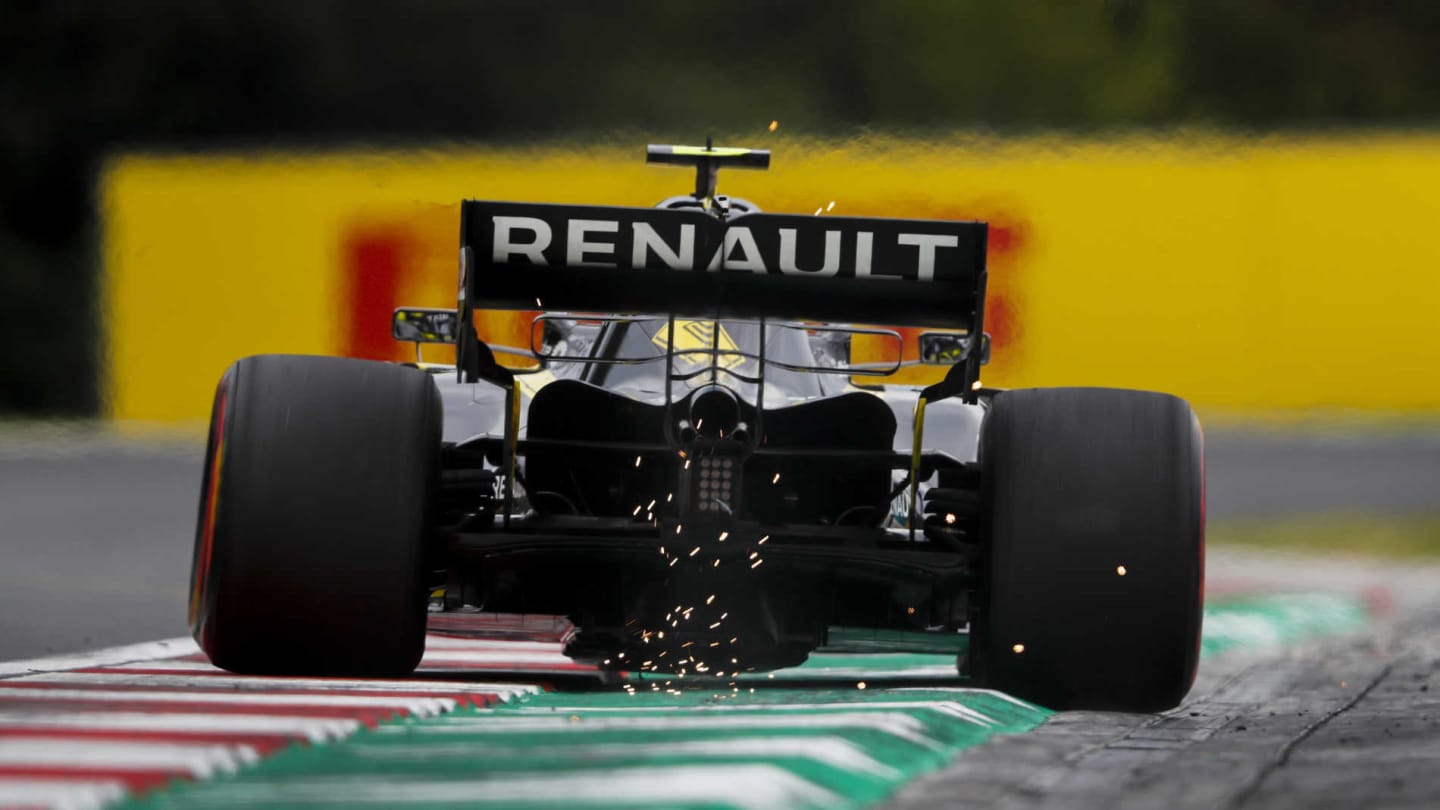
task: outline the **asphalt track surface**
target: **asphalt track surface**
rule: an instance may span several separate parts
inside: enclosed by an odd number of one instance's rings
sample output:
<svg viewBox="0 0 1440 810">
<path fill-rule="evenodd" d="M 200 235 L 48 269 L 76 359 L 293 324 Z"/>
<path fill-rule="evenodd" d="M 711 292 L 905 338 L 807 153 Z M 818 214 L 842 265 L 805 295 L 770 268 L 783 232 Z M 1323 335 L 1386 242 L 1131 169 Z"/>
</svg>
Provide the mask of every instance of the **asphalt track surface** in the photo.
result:
<svg viewBox="0 0 1440 810">
<path fill-rule="evenodd" d="M 1380 617 L 1372 632 L 1302 645 L 1233 651 L 1208 659 L 1187 705 L 1161 716 L 1062 712 L 1027 734 L 1001 735 L 964 751 L 952 764 L 912 781 L 889 799 L 893 807 L 1433 807 L 1440 788 L 1440 699 L 1436 673 L 1440 658 L 1440 574 L 1432 568 L 1223 553 L 1212 555 L 1211 581 L 1255 587 L 1351 593 L 1370 600 Z M 0 661 L 185 635 L 184 606 L 200 459 L 198 447 L 185 444 L 143 444 L 97 435 L 51 439 L 28 432 L 18 437 L 0 432 Z M 1413 430 L 1319 435 L 1300 433 L 1210 433 L 1207 440 L 1211 519 L 1288 517 L 1318 513 L 1435 514 L 1440 470 L 1440 432 Z"/>
<path fill-rule="evenodd" d="M 1440 569 L 1317 561 L 1296 557 L 1223 552 L 1210 573 L 1234 581 L 1270 582 L 1275 587 L 1368 593 L 1383 604 L 1369 630 L 1280 648 L 1237 649 L 1202 662 L 1195 687 L 1180 708 L 1158 715 L 1087 712 L 1060 712 L 1029 734 L 1000 737 L 961 756 L 952 765 L 902 787 L 883 807 L 910 810 L 934 808 L 1075 808 L 1430 808 L 1440 803 L 1440 633 Z"/>
</svg>

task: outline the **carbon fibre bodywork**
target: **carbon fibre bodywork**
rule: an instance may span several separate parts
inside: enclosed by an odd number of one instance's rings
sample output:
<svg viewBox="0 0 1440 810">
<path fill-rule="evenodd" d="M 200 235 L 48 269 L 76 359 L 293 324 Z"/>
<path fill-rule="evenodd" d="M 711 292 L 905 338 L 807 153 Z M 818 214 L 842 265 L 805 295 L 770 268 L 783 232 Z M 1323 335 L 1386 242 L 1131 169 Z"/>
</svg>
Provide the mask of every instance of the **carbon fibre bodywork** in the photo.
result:
<svg viewBox="0 0 1440 810">
<path fill-rule="evenodd" d="M 723 672 L 789 666 L 843 635 L 850 645 L 884 637 L 888 649 L 963 650 L 975 579 L 974 511 L 956 507 L 948 524 L 912 532 L 906 499 L 917 390 L 845 386 L 808 397 L 775 396 L 784 403 L 762 410 L 738 397 L 738 423 L 764 426 L 763 433 L 738 439 L 696 435 L 681 443 L 666 426 L 691 414 L 696 397 L 715 391 L 707 385 L 688 389 L 667 404 L 654 390 L 663 387 L 663 368 L 650 371 L 649 402 L 631 374 L 618 391 L 589 381 L 601 376 L 596 365 L 577 379 L 555 379 L 523 399 L 517 478 L 525 495 L 506 528 L 496 496 L 481 513 L 451 508 L 446 542 L 446 609 L 566 615 L 580 630 L 568 650 L 573 655 L 620 669 Z M 438 374 L 445 410 L 449 490 L 445 498 L 452 506 L 486 501 L 492 477 L 466 478 L 457 471 L 503 468 L 503 391 L 485 382 L 466 384 Z M 973 471 L 984 406 L 951 399 L 928 409 L 921 477 L 960 480 Z M 700 486 L 712 472 L 717 494 L 727 480 L 725 509 L 701 509 Z"/>
</svg>

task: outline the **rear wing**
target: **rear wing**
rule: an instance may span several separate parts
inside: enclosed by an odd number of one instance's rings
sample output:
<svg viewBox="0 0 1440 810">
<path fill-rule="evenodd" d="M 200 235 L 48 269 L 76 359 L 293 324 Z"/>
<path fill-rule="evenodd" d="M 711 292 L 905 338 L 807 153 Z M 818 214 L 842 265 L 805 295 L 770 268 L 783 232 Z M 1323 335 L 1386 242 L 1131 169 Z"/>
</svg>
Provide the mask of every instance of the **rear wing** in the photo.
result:
<svg viewBox="0 0 1440 810">
<path fill-rule="evenodd" d="M 460 371 L 467 380 L 492 377 L 505 385 L 505 376 L 469 325 L 474 309 L 574 311 L 715 318 L 773 318 L 959 329 L 969 333 L 969 348 L 943 383 L 927 389 L 931 399 L 970 392 L 978 376 L 985 293 L 986 223 L 750 213 L 722 219 L 703 210 L 559 205 L 465 200 L 461 215 Z"/>
<path fill-rule="evenodd" d="M 746 213 L 723 221 L 703 211 L 663 209 L 465 201 L 462 208 L 461 240 L 465 298 L 476 309 L 545 309 L 718 318 L 779 318 L 954 328 L 975 331 L 982 318 L 987 227 L 985 223 Z"/>
</svg>

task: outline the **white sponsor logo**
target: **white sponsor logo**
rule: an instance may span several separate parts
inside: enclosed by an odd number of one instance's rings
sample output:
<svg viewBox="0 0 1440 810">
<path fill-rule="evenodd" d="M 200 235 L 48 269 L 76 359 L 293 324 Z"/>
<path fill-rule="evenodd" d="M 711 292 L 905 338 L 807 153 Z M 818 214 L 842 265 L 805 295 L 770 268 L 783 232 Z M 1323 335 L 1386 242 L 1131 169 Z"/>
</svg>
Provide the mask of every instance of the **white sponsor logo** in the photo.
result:
<svg viewBox="0 0 1440 810">
<path fill-rule="evenodd" d="M 628 259 L 627 267 L 684 270 L 697 269 L 695 224 L 682 223 L 676 232 L 664 235 L 651 224 L 603 219 L 568 219 L 561 227 L 536 217 L 493 215 L 492 259 L 496 264 L 527 263 L 538 266 L 552 266 L 550 255 L 571 267 L 619 268 L 622 259 Z M 934 280 L 939 251 L 959 248 L 959 238 L 953 234 L 897 233 L 889 252 L 905 257 L 904 266 L 875 267 L 873 259 L 876 247 L 875 232 L 866 230 L 848 231 L 826 229 L 820 241 L 814 233 L 805 235 L 810 252 L 800 250 L 801 236 L 797 228 L 778 228 L 778 251 L 768 256 L 761 248 L 752 229 L 742 224 L 726 227 L 723 240 L 703 266 L 708 272 L 721 270 L 797 276 L 834 277 L 843 274 L 856 278 Z M 564 233 L 564 249 L 551 252 L 557 227 Z M 849 267 L 843 267 L 847 234 L 850 238 Z"/>
</svg>

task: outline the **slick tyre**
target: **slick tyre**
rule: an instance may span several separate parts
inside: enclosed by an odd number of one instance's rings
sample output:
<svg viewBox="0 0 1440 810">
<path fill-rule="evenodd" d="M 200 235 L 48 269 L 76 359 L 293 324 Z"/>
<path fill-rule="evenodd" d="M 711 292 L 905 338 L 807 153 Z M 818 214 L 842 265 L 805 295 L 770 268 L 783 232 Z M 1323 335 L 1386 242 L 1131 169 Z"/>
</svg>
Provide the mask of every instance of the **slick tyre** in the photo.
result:
<svg viewBox="0 0 1440 810">
<path fill-rule="evenodd" d="M 417 369 L 371 361 L 326 357 L 266 355 L 241 359 L 227 370 L 217 388 L 202 485 L 190 600 L 190 625 L 195 639 L 218 667 L 244 674 L 363 676 L 401 675 L 412 671 L 422 655 L 426 614 L 426 570 L 431 498 L 438 477 L 441 421 L 439 393 L 427 374 Z"/>
<path fill-rule="evenodd" d="M 975 622 L 975 673 L 985 684 L 1050 708 L 1151 712 L 1175 707 L 1193 684 L 1199 646 L 1204 558 L 1204 442 L 1197 419 L 1185 401 L 1160 393 L 1092 388 L 1010 390 L 996 396 L 981 429 L 983 555 L 988 576 L 981 592 L 981 611 Z"/>
</svg>

